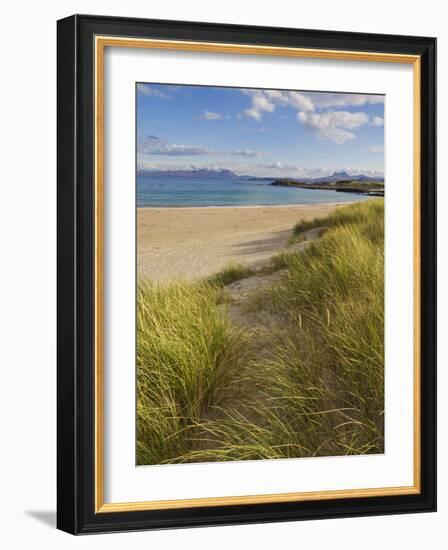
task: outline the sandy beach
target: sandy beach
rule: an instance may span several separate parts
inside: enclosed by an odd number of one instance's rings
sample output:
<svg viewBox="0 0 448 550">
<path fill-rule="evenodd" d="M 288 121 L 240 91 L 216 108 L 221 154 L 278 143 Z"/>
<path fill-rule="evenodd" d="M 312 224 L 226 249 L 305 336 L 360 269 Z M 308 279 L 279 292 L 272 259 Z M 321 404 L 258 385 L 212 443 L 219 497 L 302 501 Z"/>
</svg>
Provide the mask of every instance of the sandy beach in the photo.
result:
<svg viewBox="0 0 448 550">
<path fill-rule="evenodd" d="M 267 259 L 284 248 L 294 225 L 299 221 L 327 215 L 338 206 L 337 202 L 332 204 L 254 207 L 154 208 L 139 208 L 137 214 L 138 274 L 154 281 L 164 281 L 174 278 L 194 279 L 204 277 L 218 271 L 231 262 L 253 264 Z"/>
</svg>

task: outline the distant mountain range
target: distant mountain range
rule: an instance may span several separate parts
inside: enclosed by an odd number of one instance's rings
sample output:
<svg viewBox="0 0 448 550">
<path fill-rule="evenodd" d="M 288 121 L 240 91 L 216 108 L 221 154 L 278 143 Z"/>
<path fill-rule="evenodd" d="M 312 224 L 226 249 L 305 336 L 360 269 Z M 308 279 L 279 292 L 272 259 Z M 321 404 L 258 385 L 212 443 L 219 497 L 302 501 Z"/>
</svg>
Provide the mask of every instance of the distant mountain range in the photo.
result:
<svg viewBox="0 0 448 550">
<path fill-rule="evenodd" d="M 139 170 L 138 175 L 146 175 L 154 177 L 179 177 L 184 178 L 231 179 L 239 178 L 246 180 L 263 180 L 267 181 L 280 179 L 276 177 L 259 177 L 247 175 L 239 176 L 230 170 L 226 169 L 217 170 L 205 169 L 194 169 L 190 170 Z M 334 183 L 343 181 L 372 182 L 384 183 L 384 177 L 373 177 L 362 174 L 356 175 L 351 175 L 345 171 L 335 171 L 332 175 L 315 178 L 280 178 L 303 183 L 317 184 Z"/>
<path fill-rule="evenodd" d="M 307 183 L 334 183 L 342 181 L 372 182 L 376 182 L 380 183 L 384 182 L 384 177 L 377 177 L 367 176 L 363 174 L 355 175 L 351 175 L 345 171 L 338 171 L 340 172 L 335 172 L 331 175 L 318 178 L 304 178 L 299 180 Z"/>
</svg>

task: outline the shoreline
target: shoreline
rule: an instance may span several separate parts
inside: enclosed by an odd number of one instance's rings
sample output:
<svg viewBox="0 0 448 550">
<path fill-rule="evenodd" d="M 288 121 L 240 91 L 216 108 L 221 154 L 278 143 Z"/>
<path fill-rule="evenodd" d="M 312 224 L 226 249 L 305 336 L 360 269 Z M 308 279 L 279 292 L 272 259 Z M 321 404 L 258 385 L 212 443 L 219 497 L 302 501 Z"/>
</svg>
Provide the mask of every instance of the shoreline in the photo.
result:
<svg viewBox="0 0 448 550">
<path fill-rule="evenodd" d="M 268 259 L 285 248 L 295 224 L 301 221 L 326 216 L 339 207 L 349 203 L 338 203 L 262 206 L 172 207 L 141 207 L 137 209 L 137 271 L 139 276 L 157 282 L 166 282 L 173 279 L 195 280 L 209 276 L 231 263 L 241 263 L 249 266 Z"/>
<path fill-rule="evenodd" d="M 137 210 L 166 210 L 170 209 L 177 210 L 208 209 L 244 209 L 267 208 L 284 208 L 309 207 L 318 206 L 316 207 L 325 206 L 334 207 L 352 204 L 359 201 L 355 199 L 351 201 L 333 202 L 311 203 L 278 204 L 272 205 L 217 205 L 195 206 L 177 206 L 173 205 L 159 206 L 137 206 Z"/>
</svg>

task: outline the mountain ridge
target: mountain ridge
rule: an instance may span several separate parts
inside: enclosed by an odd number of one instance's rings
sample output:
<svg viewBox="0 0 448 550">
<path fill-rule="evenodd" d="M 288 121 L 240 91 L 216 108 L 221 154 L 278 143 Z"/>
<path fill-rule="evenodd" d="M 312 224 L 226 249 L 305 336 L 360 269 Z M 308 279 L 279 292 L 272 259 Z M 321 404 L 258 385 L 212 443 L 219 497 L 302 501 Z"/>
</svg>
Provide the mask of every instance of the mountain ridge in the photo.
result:
<svg viewBox="0 0 448 550">
<path fill-rule="evenodd" d="M 164 170 L 157 170 L 143 169 L 137 171 L 139 175 L 145 175 L 155 177 L 166 177 L 199 178 L 222 179 L 262 180 L 278 180 L 282 179 L 304 183 L 316 184 L 335 183 L 343 181 L 355 181 L 360 183 L 367 182 L 373 182 L 384 183 L 384 177 L 380 176 L 368 176 L 364 174 L 350 175 L 346 170 L 336 171 L 331 175 L 314 178 L 281 177 L 238 175 L 228 169 L 218 169 L 194 168 L 196 169 Z"/>
</svg>

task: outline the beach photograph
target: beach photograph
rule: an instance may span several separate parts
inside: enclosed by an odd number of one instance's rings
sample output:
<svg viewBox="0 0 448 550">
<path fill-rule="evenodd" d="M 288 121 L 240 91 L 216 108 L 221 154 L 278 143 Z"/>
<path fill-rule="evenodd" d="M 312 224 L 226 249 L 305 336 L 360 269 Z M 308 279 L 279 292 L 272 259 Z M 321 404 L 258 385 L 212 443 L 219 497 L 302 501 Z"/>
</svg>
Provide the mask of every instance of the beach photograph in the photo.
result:
<svg viewBox="0 0 448 550">
<path fill-rule="evenodd" d="M 137 82 L 136 87 L 136 423 L 136 462 L 139 466 L 184 463 L 304 458 L 384 453 L 384 96 L 326 91 L 258 89 Z"/>
</svg>

